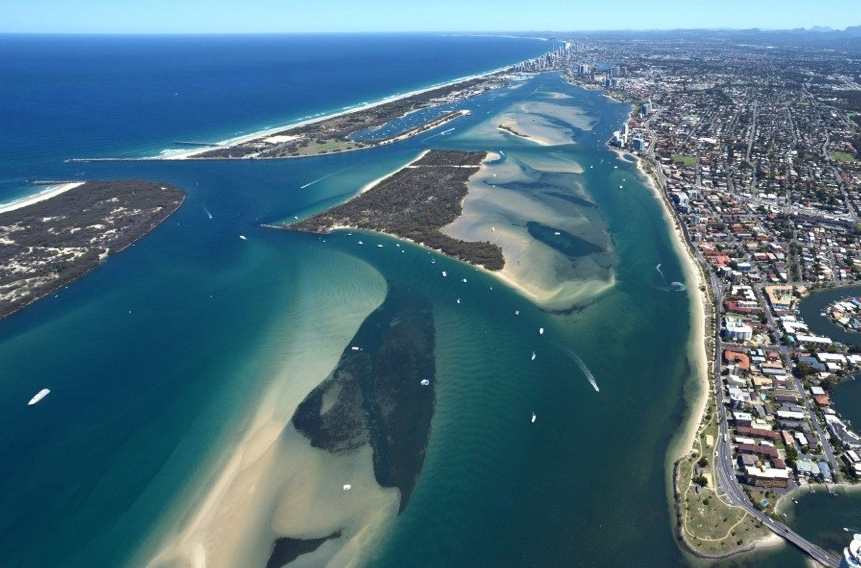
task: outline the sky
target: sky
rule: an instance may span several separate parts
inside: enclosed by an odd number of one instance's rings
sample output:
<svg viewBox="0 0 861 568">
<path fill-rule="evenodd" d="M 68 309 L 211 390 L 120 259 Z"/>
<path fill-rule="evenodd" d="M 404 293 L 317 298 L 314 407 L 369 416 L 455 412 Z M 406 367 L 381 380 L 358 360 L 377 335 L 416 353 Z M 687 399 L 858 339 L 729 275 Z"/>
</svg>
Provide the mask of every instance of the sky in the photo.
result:
<svg viewBox="0 0 861 568">
<path fill-rule="evenodd" d="M 449 0 L 53 0 L 0 0 L 0 32 L 49 33 L 236 33 L 474 31 L 564 31 L 701 28 L 746 28 L 787 29 L 801 27 L 826 26 L 841 29 L 851 25 L 861 25 L 861 6 L 857 0 Z"/>
</svg>

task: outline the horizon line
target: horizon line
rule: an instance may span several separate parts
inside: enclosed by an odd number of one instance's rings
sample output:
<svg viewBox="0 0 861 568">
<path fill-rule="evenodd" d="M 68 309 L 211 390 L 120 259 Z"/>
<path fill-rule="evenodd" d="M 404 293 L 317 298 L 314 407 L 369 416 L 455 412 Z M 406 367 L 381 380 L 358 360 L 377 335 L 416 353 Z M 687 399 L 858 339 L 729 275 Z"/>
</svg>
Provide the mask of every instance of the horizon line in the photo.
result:
<svg viewBox="0 0 861 568">
<path fill-rule="evenodd" d="M 801 31 L 826 34 L 844 32 L 852 28 L 861 28 L 860 24 L 848 25 L 842 29 L 820 26 L 788 28 L 773 28 L 751 27 L 743 28 L 721 27 L 712 28 L 706 27 L 644 28 L 558 30 L 414 30 L 328 31 L 158 31 L 132 31 L 120 32 L 98 31 L 6 31 L 0 30 L 0 35 L 174 35 L 178 36 L 185 35 L 322 35 L 326 34 L 337 35 L 406 34 L 482 35 L 509 35 L 516 34 L 531 37 L 525 34 L 562 34 L 585 33 L 633 33 L 678 32 L 790 32 Z"/>
</svg>

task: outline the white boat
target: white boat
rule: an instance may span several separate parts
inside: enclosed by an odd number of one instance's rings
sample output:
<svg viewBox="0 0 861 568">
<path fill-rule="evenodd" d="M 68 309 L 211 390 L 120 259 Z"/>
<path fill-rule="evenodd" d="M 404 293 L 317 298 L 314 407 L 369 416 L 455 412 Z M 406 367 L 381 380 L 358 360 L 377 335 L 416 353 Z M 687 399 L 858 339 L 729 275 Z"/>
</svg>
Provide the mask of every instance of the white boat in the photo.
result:
<svg viewBox="0 0 861 568">
<path fill-rule="evenodd" d="M 519 310 L 515 310 L 515 315 L 518 316 L 520 315 L 520 311 Z"/>
<path fill-rule="evenodd" d="M 344 484 L 342 488 L 343 491 L 348 491 L 351 489 L 351 485 L 349 484 Z"/>
<path fill-rule="evenodd" d="M 465 278 L 463 278 L 462 281 L 463 283 L 467 283 L 467 279 Z"/>
<path fill-rule="evenodd" d="M 51 392 L 50 389 L 45 388 L 40 390 L 36 395 L 32 397 L 28 403 L 28 405 L 33 405 L 37 403 L 47 396 Z"/>
<path fill-rule="evenodd" d="M 424 386 L 428 386 L 430 383 L 431 382 L 427 379 L 422 379 L 420 382 L 421 385 Z"/>
<path fill-rule="evenodd" d="M 554 231 L 554 235 L 558 236 L 561 235 L 561 232 L 557 231 L 555 233 Z"/>
<path fill-rule="evenodd" d="M 239 238 L 243 240 L 247 240 L 246 236 L 240 234 L 239 237 Z"/>
<path fill-rule="evenodd" d="M 358 243 L 359 245 L 363 245 L 363 241 L 359 240 Z"/>
<path fill-rule="evenodd" d="M 533 411 L 531 418 L 531 423 L 535 423 L 537 418 L 536 414 Z"/>
<path fill-rule="evenodd" d="M 537 356 L 535 352 L 533 351 L 531 356 L 531 360 L 535 360 Z"/>
<path fill-rule="evenodd" d="M 460 298 L 457 298 L 456 301 L 457 304 L 460 304 L 461 302 Z"/>
<path fill-rule="evenodd" d="M 539 329 L 539 335 L 543 335 L 544 331 L 544 328 L 542 327 L 540 328 Z"/>
<path fill-rule="evenodd" d="M 383 248 L 383 245 L 381 244 L 377 244 L 378 249 L 379 248 Z"/>
<path fill-rule="evenodd" d="M 441 273 L 443 277 L 447 277 L 447 275 L 446 271 L 442 271 Z"/>
</svg>

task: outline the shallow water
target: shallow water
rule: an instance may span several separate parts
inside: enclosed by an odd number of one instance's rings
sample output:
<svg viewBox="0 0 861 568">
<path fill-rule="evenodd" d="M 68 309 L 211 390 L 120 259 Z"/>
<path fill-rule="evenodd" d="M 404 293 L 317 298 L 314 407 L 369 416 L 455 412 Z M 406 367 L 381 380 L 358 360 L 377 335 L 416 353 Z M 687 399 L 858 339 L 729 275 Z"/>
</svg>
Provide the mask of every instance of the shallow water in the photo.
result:
<svg viewBox="0 0 861 568">
<path fill-rule="evenodd" d="M 87 164 L 86 177 L 144 177 L 172 182 L 187 190 L 188 200 L 176 214 L 139 243 L 71 286 L 0 323 L 0 365 L 4 369 L 0 411 L 0 455 L 5 466 L 0 492 L 0 561 L 9 566 L 114 566 L 136 553 L 138 562 L 181 529 L 251 422 L 261 401 L 274 400 L 271 415 L 287 423 L 297 402 L 331 371 L 356 329 L 392 286 L 412 292 L 431 304 L 436 328 L 436 403 L 424 465 L 406 510 L 361 549 L 373 565 L 481 566 L 675 566 L 689 563 L 673 539 L 666 488 L 667 452 L 696 388 L 689 383 L 689 292 L 660 290 L 651 285 L 658 262 L 669 282 L 684 280 L 659 203 L 638 179 L 635 167 L 601 145 L 623 119 L 629 107 L 568 86 L 555 76 L 540 76 L 520 88 L 494 92 L 467 103 L 474 113 L 437 130 L 457 129 L 448 135 L 413 139 L 373 151 L 289 161 Z M 567 315 L 550 315 L 490 275 L 414 245 L 383 236 L 342 232 L 323 237 L 260 228 L 259 223 L 307 216 L 346 199 L 366 183 L 406 163 L 427 147 L 493 150 L 540 171 L 548 162 L 533 144 L 515 137 L 486 139 L 463 134 L 537 92 L 555 92 L 554 104 L 569 105 L 589 122 L 567 125 L 573 143 L 553 148 L 552 160 L 572 160 L 584 169 L 552 173 L 553 190 L 596 205 L 551 197 L 542 178 L 522 179 L 514 190 L 528 199 L 557 203 L 566 224 L 609 240 L 614 284 Z M 56 177 L 76 175 L 80 165 L 39 166 Z M 281 495 L 291 490 L 275 469 L 267 487 Z M 32 409 L 24 402 L 46 385 L 53 393 Z M 601 389 L 597 393 L 568 350 L 580 357 Z M 287 506 L 281 529 L 293 520 Z"/>
</svg>

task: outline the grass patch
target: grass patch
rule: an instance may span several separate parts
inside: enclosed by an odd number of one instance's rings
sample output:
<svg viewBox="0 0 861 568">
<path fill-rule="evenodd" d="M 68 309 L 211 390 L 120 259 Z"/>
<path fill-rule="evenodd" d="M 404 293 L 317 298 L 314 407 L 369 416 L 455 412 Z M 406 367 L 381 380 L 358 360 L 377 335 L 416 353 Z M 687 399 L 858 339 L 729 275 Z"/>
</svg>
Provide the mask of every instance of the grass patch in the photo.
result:
<svg viewBox="0 0 861 568">
<path fill-rule="evenodd" d="M 715 476 L 713 472 L 714 444 L 719 440 L 719 431 L 716 419 L 717 415 L 714 400 L 710 400 L 704 418 L 699 427 L 691 452 L 680 461 L 676 480 L 681 510 L 682 534 L 687 545 L 695 551 L 708 554 L 724 554 L 746 547 L 754 541 L 769 534 L 768 529 L 762 527 L 761 523 L 741 508 L 727 505 L 715 491 Z M 704 479 L 707 483 L 697 492 L 695 486 Z M 695 471 L 699 465 L 700 472 Z"/>
<path fill-rule="evenodd" d="M 853 155 L 846 152 L 834 151 L 830 153 L 830 157 L 834 160 L 841 162 L 848 163 L 855 163 L 858 161 Z"/>
<path fill-rule="evenodd" d="M 673 163 L 680 164 L 687 166 L 695 166 L 698 160 L 696 156 L 678 154 L 674 154 L 672 158 Z"/>
</svg>

